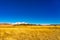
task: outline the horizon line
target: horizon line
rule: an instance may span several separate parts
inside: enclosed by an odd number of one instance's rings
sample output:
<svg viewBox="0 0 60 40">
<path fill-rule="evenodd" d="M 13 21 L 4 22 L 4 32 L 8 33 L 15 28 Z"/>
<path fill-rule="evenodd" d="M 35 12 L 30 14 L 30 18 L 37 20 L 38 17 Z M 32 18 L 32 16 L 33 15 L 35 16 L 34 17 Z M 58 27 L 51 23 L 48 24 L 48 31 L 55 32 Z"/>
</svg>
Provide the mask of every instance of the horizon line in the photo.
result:
<svg viewBox="0 0 60 40">
<path fill-rule="evenodd" d="M 47 25 L 56 24 L 60 24 L 58 23 L 49 23 L 51 24 L 47 23 L 34 23 L 22 22 L 0 22 L 0 24 L 5 24 L 3 23 L 12 24 L 33 24 L 40 25 L 38 24 L 43 25 Z"/>
</svg>

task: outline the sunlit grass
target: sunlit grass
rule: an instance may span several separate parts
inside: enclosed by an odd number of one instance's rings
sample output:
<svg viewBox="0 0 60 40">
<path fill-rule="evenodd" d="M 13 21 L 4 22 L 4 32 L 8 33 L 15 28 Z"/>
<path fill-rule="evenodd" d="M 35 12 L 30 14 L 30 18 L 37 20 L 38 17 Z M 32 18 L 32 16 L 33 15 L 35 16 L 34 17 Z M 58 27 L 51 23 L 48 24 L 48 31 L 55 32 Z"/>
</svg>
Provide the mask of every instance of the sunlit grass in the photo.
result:
<svg viewBox="0 0 60 40">
<path fill-rule="evenodd" d="M 59 30 L 60 27 L 58 26 L 54 27 L 56 26 L 0 26 L 0 40 L 60 40 L 60 28 Z"/>
</svg>

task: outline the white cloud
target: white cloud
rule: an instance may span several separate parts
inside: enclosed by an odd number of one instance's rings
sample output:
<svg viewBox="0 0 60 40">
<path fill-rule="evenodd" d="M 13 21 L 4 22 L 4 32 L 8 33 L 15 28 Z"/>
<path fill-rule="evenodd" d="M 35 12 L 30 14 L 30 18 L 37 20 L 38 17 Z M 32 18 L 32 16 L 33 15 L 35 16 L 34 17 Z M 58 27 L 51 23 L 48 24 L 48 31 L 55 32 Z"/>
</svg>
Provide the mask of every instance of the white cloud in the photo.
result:
<svg viewBox="0 0 60 40">
<path fill-rule="evenodd" d="M 14 23 L 10 23 L 13 24 L 29 24 L 25 22 L 16 22 Z"/>
</svg>

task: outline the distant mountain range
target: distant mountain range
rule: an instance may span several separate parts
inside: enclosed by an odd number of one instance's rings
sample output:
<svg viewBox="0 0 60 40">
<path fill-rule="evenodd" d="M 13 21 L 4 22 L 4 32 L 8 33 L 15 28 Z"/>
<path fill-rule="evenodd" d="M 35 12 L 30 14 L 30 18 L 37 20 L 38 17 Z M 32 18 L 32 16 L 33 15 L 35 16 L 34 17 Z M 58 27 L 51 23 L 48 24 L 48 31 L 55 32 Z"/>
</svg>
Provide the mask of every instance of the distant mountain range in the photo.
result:
<svg viewBox="0 0 60 40">
<path fill-rule="evenodd" d="M 60 25 L 60 24 L 33 24 L 25 22 L 17 22 L 13 23 L 7 22 L 0 22 L 0 26 L 1 24 L 4 25 Z"/>
</svg>

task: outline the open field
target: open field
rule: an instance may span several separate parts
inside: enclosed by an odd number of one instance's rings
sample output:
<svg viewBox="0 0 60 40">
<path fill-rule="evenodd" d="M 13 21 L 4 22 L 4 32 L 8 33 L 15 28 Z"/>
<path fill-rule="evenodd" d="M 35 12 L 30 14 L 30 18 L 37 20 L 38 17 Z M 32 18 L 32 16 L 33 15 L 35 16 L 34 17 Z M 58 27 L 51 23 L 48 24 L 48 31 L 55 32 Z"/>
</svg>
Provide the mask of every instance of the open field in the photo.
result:
<svg viewBox="0 0 60 40">
<path fill-rule="evenodd" d="M 18 26 L 6 25 L 0 25 L 0 40 L 60 40 L 60 26 L 27 26 L 29 25 L 25 26 Z"/>
</svg>

